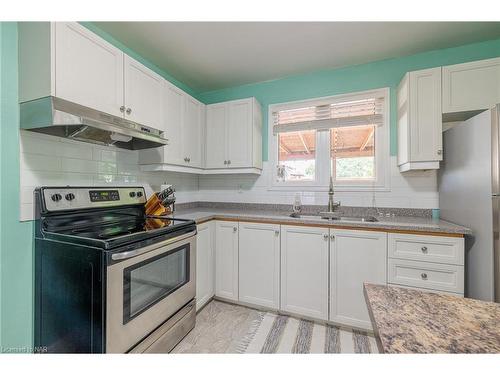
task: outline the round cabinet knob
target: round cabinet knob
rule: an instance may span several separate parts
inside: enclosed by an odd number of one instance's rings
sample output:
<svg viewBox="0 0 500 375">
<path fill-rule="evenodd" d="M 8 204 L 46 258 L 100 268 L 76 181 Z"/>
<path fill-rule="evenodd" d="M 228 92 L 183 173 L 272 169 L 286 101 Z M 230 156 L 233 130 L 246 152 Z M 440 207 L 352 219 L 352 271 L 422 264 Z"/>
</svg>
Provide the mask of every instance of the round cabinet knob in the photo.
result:
<svg viewBox="0 0 500 375">
<path fill-rule="evenodd" d="M 55 193 L 57 194 L 53 194 L 51 197 L 52 201 L 57 202 L 61 200 L 62 198 L 61 194 Z"/>
<path fill-rule="evenodd" d="M 228 160 L 227 163 L 229 166 L 231 164 L 231 160 Z"/>
<path fill-rule="evenodd" d="M 233 227 L 233 232 L 237 232 L 237 228 L 235 227 Z"/>
<path fill-rule="evenodd" d="M 421 277 L 423 280 L 427 280 L 427 274 L 426 273 L 422 273 L 421 276 Z"/>
<path fill-rule="evenodd" d="M 224 159 L 224 165 L 227 165 L 228 164 L 226 159 L 225 161 Z"/>
<path fill-rule="evenodd" d="M 131 108 L 127 108 L 126 111 L 126 113 L 130 115 L 132 111 Z"/>
<path fill-rule="evenodd" d="M 75 199 L 75 195 L 73 193 L 69 193 L 65 195 L 65 199 L 69 201 L 71 201 Z"/>
<path fill-rule="evenodd" d="M 437 150 L 437 154 L 440 155 L 442 155 L 442 150 Z"/>
<path fill-rule="evenodd" d="M 277 230 L 275 232 L 276 237 L 277 236 L 281 233 Z"/>
<path fill-rule="evenodd" d="M 132 199 L 133 198 L 136 196 L 136 193 L 134 192 L 130 192 L 129 195 Z"/>
<path fill-rule="evenodd" d="M 325 240 L 328 240 L 329 239 L 329 235 L 328 234 L 324 234 L 323 236 Z"/>
<path fill-rule="evenodd" d="M 335 238 L 335 235 L 331 234 L 333 235 L 330 235 L 330 239 L 332 242 Z"/>
<path fill-rule="evenodd" d="M 143 193 L 140 191 L 139 190 L 136 194 L 138 198 L 139 196 L 139 198 L 143 196 Z"/>
<path fill-rule="evenodd" d="M 125 110 L 125 106 L 122 106 L 119 108 L 121 110 L 119 111 L 123 113 Z"/>
<path fill-rule="evenodd" d="M 428 250 L 426 246 L 423 246 L 421 249 L 421 250 L 423 253 L 427 253 Z"/>
</svg>

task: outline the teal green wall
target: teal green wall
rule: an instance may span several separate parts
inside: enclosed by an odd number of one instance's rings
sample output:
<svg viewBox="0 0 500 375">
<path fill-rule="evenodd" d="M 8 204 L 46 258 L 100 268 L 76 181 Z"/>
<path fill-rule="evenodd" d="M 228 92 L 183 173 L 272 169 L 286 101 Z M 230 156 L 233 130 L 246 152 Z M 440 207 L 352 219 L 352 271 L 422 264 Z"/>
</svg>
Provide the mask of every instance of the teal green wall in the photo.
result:
<svg viewBox="0 0 500 375">
<path fill-rule="evenodd" d="M 396 110 L 396 99 L 395 90 L 403 75 L 408 71 L 483 59 L 500 56 L 500 39 L 441 50 L 432 51 L 406 57 L 385 60 L 333 70 L 327 70 L 275 80 L 229 88 L 200 94 L 198 99 L 208 104 L 217 102 L 254 96 L 263 106 L 263 159 L 268 161 L 268 123 L 267 118 L 269 104 L 305 99 L 386 87 L 390 87 L 391 91 L 391 155 L 396 155 L 397 151 Z"/>
<path fill-rule="evenodd" d="M 1 174 L 0 187 L 1 193 L 0 256 L 1 332 L 0 330 L 2 348 L 28 348 L 32 346 L 33 295 L 32 280 L 32 222 L 19 223 L 19 126 L 18 85 L 17 24 L 12 22 L 0 22 L 0 37 L 1 41 L 0 54 L 0 89 L 1 93 L 0 114 L 1 135 L 0 142 L 0 168 Z"/>
</svg>

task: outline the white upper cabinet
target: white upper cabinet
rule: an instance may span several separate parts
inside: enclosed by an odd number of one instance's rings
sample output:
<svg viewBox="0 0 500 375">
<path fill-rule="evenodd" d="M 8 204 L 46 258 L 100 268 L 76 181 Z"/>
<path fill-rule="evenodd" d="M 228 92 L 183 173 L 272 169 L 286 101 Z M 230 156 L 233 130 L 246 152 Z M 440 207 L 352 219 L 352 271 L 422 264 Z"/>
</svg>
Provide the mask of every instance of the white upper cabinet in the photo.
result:
<svg viewBox="0 0 500 375">
<path fill-rule="evenodd" d="M 399 85 L 397 94 L 398 108 L 398 164 L 400 171 L 424 169 L 439 169 L 439 163 L 442 159 L 442 121 L 441 98 L 441 67 L 416 71 L 407 73 Z"/>
<path fill-rule="evenodd" d="M 244 99 L 209 105 L 207 107 L 206 140 L 206 169 L 213 169 L 215 173 L 227 173 L 234 169 L 246 170 L 250 173 L 262 169 L 261 145 L 262 141 L 262 118 L 260 105 L 255 98 Z"/>
<path fill-rule="evenodd" d="M 330 315 L 329 320 L 336 323 L 368 329 L 372 328 L 364 296 L 363 283 L 367 282 L 386 285 L 387 243 L 387 234 L 382 232 L 351 230 L 330 230 L 331 237 L 330 258 Z"/>
<path fill-rule="evenodd" d="M 124 95 L 125 117 L 127 119 L 153 128 L 163 130 L 163 110 L 164 108 L 162 98 L 164 91 L 165 80 L 159 75 L 146 67 L 137 61 L 124 54 Z"/>
<path fill-rule="evenodd" d="M 55 28 L 55 96 L 95 109 L 118 116 L 122 116 L 120 108 L 123 104 L 123 59 L 124 53 L 77 23 L 69 22 L 57 22 Z"/>
<path fill-rule="evenodd" d="M 57 96 L 63 99 L 113 115 L 122 116 L 123 96 L 123 52 L 113 46 L 77 23 L 71 22 L 59 22 L 55 23 L 39 22 L 20 22 L 19 27 L 19 98 L 21 102 L 37 99 L 47 96 Z"/>
<path fill-rule="evenodd" d="M 459 112 L 474 111 L 492 108 L 496 104 L 500 102 L 500 58 L 494 58 L 492 59 L 484 60 L 448 66 L 443 66 L 443 74 L 442 81 L 443 93 L 442 102 L 444 114 Z"/>
<path fill-rule="evenodd" d="M 159 163 L 166 159 L 170 163 L 180 165 L 184 164 L 183 141 L 184 107 L 184 103 L 185 93 L 180 89 L 170 83 L 166 83 L 164 89 L 163 103 L 164 113 L 164 129 L 166 137 L 169 141 L 168 145 L 167 145 L 157 151 L 163 153 L 164 158 L 159 157 L 155 161 Z M 142 151 L 139 155 L 142 156 Z"/>
<path fill-rule="evenodd" d="M 226 129 L 228 106 L 224 103 L 216 104 L 208 105 L 206 109 L 206 168 L 223 168 L 227 167 L 226 150 Z"/>
<path fill-rule="evenodd" d="M 185 155 L 185 162 L 187 166 L 201 168 L 202 166 L 202 128 L 204 113 L 204 105 L 200 102 L 190 96 L 186 96 L 185 101 L 185 107 L 183 129 L 182 133 L 183 135 L 183 151 Z"/>
<path fill-rule="evenodd" d="M 130 120 L 155 129 L 164 130 L 162 97 L 164 89 L 165 79 L 130 57 L 83 26 L 75 22 L 32 23 L 28 22 L 19 25 L 20 87 L 20 102 L 32 100 L 48 96 L 55 96 L 71 102 Z"/>
<path fill-rule="evenodd" d="M 170 83 L 166 82 L 163 89 L 163 114 L 164 112 L 163 128 L 165 132 L 165 136 L 168 140 L 168 145 L 158 148 L 152 149 L 140 150 L 139 155 L 139 161 L 144 171 L 160 171 L 164 170 L 199 173 L 203 165 L 203 146 L 202 142 L 205 113 L 205 105 L 187 94 L 180 89 Z"/>
</svg>

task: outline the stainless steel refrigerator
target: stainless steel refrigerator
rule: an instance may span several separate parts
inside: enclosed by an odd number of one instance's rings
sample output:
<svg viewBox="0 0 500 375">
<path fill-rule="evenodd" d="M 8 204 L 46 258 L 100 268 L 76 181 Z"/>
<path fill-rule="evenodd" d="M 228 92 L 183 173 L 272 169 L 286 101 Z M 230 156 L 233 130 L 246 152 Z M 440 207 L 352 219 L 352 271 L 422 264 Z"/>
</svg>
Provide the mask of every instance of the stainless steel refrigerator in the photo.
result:
<svg viewBox="0 0 500 375">
<path fill-rule="evenodd" d="M 465 289 L 466 297 L 500 302 L 500 243 L 499 239 L 500 225 L 500 180 L 499 146 L 500 140 L 499 121 L 500 105 L 496 105 L 493 109 L 485 111 L 463 122 L 455 124 L 443 133 L 443 143 L 444 155 L 442 164 L 438 174 L 439 198 L 442 219 L 472 228 L 473 236 L 466 238 L 465 246 L 466 250 L 466 284 Z"/>
</svg>

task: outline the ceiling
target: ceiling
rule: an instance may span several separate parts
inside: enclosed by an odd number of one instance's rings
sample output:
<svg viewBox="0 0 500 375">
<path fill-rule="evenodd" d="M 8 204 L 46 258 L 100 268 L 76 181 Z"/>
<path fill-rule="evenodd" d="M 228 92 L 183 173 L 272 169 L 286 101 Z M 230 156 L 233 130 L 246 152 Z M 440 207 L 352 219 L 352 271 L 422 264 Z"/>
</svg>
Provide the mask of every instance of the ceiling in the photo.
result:
<svg viewBox="0 0 500 375">
<path fill-rule="evenodd" d="M 365 63 L 378 60 L 409 55 L 429 50 L 446 48 L 500 37 L 500 22 L 316 22 L 240 22 L 236 23 L 210 22 L 94 22 L 94 24 L 174 77 L 198 92 L 202 92 L 268 80 L 315 71 Z"/>
</svg>

